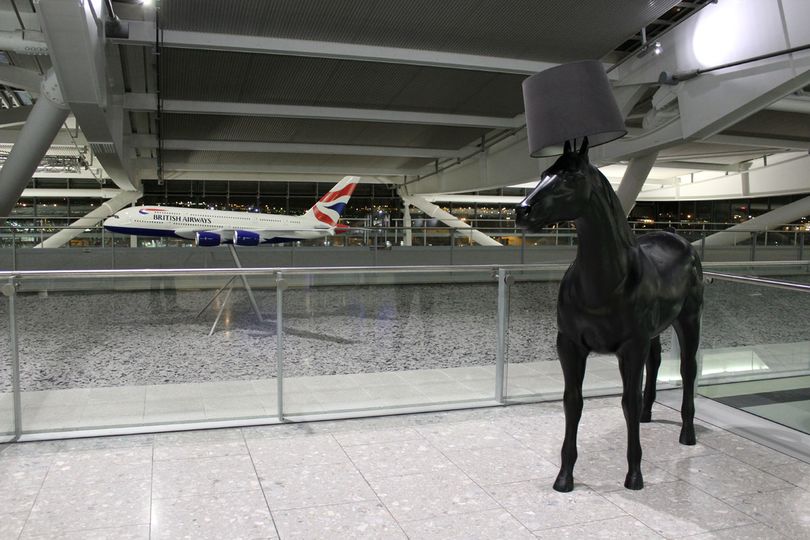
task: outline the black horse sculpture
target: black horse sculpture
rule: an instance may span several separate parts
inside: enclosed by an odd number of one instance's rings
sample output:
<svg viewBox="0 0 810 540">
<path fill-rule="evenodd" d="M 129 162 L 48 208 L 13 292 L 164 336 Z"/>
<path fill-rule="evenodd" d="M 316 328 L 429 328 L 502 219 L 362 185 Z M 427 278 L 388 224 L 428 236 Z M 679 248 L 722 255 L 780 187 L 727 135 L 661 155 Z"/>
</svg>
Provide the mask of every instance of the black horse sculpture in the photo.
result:
<svg viewBox="0 0 810 540">
<path fill-rule="evenodd" d="M 557 310 L 558 322 L 557 349 L 564 376 L 565 435 L 561 455 L 561 468 L 554 484 L 555 491 L 573 490 L 573 469 L 577 458 L 576 437 L 583 406 L 582 388 L 587 356 L 591 351 L 617 354 L 623 386 L 622 406 L 628 430 L 628 471 L 624 485 L 630 489 L 642 489 L 643 481 L 640 465 L 642 454 L 639 435 L 639 422 L 650 422 L 658 369 L 661 361 L 660 333 L 670 325 L 676 330 L 681 352 L 680 370 L 683 382 L 682 425 L 679 440 L 681 444 L 694 445 L 694 384 L 697 369 L 696 354 L 699 342 L 703 287 L 701 262 L 693 247 L 681 237 L 669 232 L 652 232 L 636 238 L 629 227 L 619 200 L 606 178 L 588 160 L 587 137 L 578 152 L 567 142 L 562 156 L 542 174 L 539 184 L 517 207 L 517 224 L 535 233 L 551 223 L 574 220 L 578 239 L 577 256 L 561 281 Z M 647 379 L 642 402 L 642 378 L 646 362 Z"/>
</svg>

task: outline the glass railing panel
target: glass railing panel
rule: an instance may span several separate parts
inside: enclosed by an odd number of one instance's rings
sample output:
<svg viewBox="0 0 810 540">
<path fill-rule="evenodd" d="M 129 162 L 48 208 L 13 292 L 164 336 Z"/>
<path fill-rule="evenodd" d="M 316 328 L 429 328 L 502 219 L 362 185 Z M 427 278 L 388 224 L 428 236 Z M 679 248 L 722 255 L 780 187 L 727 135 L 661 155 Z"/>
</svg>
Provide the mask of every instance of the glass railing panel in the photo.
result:
<svg viewBox="0 0 810 540">
<path fill-rule="evenodd" d="M 545 267 L 510 268 L 509 273 L 514 279 L 509 292 L 509 304 L 506 346 L 507 372 L 505 393 L 508 401 L 532 401 L 544 399 L 560 399 L 564 388 L 563 377 L 556 352 L 557 318 L 556 314 L 557 298 L 561 280 L 567 265 L 549 265 Z M 588 359 L 583 391 L 587 396 L 614 394 L 622 388 L 615 356 L 592 353 Z"/>
<path fill-rule="evenodd" d="M 406 271 L 386 272 L 296 273 L 284 275 L 283 325 L 284 331 L 284 417 L 356 411 L 400 410 L 413 407 L 438 406 L 452 407 L 474 402 L 494 400 L 495 390 L 497 285 L 491 270 L 430 271 L 416 269 Z"/>
<path fill-rule="evenodd" d="M 806 315 L 810 305 L 810 294 L 792 290 L 767 287 L 751 283 L 739 283 L 716 278 L 705 286 L 704 301 L 703 328 L 701 341 L 702 357 L 701 382 L 705 384 L 766 378 L 785 375 L 810 374 L 810 324 Z M 807 275 L 790 276 L 790 281 L 808 281 Z"/>
<path fill-rule="evenodd" d="M 21 278 L 18 296 L 18 318 L 22 375 L 22 421 L 24 433 L 184 423 L 266 417 L 276 415 L 275 372 L 275 332 L 270 315 L 265 318 L 265 307 L 271 312 L 275 296 L 271 278 L 257 276 L 250 281 L 263 320 L 259 321 L 240 278 L 229 274 L 213 275 L 138 274 L 79 278 L 68 276 L 41 278 Z"/>
<path fill-rule="evenodd" d="M 750 282 L 740 283 L 716 276 L 711 284 L 707 286 L 707 314 L 704 318 L 704 335 L 702 357 L 702 371 L 698 392 L 706 397 L 810 434 L 810 321 L 806 318 L 810 306 L 810 292 L 796 288 L 778 288 Z M 806 285 L 810 280 L 806 274 L 792 275 L 789 281 Z M 771 282 L 780 281 L 786 286 L 788 279 L 763 278 Z"/>
<path fill-rule="evenodd" d="M 568 265 L 548 265 L 532 267 L 510 267 L 509 272 L 514 279 L 509 296 L 509 312 L 506 354 L 507 363 L 506 392 L 508 401 L 531 401 L 561 398 L 564 388 L 564 381 L 556 350 L 557 322 L 557 298 L 561 280 Z M 610 395 L 622 392 L 622 385 L 616 355 L 591 353 L 587 360 L 583 391 L 586 396 Z M 661 334 L 662 352 L 662 365 L 658 375 L 659 389 L 673 382 L 672 369 L 679 377 L 677 365 L 673 364 L 672 329 L 667 329 Z"/>
</svg>

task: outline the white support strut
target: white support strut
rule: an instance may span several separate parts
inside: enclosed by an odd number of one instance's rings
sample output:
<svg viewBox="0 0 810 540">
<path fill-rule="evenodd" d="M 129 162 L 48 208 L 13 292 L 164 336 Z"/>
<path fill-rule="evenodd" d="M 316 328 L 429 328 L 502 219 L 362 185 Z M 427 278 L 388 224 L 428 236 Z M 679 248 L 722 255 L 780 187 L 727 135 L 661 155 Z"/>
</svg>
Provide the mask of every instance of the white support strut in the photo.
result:
<svg viewBox="0 0 810 540">
<path fill-rule="evenodd" d="M 502 244 L 485 234 L 473 228 L 468 224 L 464 222 L 421 197 L 416 195 L 406 195 L 400 191 L 400 196 L 405 204 L 411 205 L 417 207 L 431 217 L 434 217 L 440 220 L 448 226 L 457 229 L 463 229 L 465 234 L 469 233 L 471 239 L 480 245 L 489 246 L 502 246 Z"/>
<path fill-rule="evenodd" d="M 69 227 L 58 232 L 46 239 L 41 243 L 35 246 L 35 248 L 56 248 L 60 247 L 82 233 L 88 227 L 92 227 L 98 225 L 100 221 L 116 212 L 125 206 L 134 202 L 142 196 L 141 191 L 123 191 L 114 197 L 103 203 L 97 208 L 89 213 L 85 216 L 72 223 Z"/>
</svg>

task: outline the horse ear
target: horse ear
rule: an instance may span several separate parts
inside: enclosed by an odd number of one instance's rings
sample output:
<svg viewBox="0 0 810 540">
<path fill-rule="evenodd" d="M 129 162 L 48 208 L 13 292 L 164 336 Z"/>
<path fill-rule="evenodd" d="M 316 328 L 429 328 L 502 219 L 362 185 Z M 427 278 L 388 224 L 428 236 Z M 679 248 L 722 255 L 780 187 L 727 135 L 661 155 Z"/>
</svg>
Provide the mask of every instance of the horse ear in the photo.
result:
<svg viewBox="0 0 810 540">
<path fill-rule="evenodd" d="M 579 151 L 579 155 L 587 158 L 588 156 L 588 139 L 589 138 L 585 137 Z"/>
<path fill-rule="evenodd" d="M 571 153 L 571 145 L 570 141 L 566 140 L 564 143 L 564 153 L 566 154 Z"/>
</svg>

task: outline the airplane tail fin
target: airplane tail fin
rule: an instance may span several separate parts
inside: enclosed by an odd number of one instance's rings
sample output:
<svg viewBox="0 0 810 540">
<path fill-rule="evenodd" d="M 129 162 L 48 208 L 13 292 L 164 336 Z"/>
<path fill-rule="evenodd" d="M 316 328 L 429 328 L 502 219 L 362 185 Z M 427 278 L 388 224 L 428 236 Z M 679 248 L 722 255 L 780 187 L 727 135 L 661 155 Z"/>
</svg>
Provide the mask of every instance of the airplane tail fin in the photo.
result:
<svg viewBox="0 0 810 540">
<path fill-rule="evenodd" d="M 346 176 L 339 182 L 305 213 L 303 216 L 306 221 L 313 222 L 316 228 L 335 227 L 356 186 L 359 181 L 359 177 L 353 176 Z"/>
</svg>

